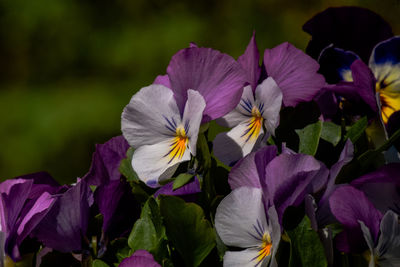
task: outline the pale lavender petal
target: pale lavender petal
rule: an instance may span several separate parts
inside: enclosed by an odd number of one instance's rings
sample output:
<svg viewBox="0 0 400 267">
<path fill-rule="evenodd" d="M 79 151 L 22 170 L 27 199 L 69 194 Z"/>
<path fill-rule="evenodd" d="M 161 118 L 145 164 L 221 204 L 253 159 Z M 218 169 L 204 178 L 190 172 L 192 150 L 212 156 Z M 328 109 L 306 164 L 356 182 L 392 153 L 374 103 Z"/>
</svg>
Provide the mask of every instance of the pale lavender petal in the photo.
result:
<svg viewBox="0 0 400 267">
<path fill-rule="evenodd" d="M 399 260 L 400 256 L 398 252 L 400 248 L 400 231 L 399 216 L 392 211 L 388 211 L 384 215 L 380 224 L 380 234 L 377 247 L 376 248 L 379 254 L 379 256 L 383 256 L 385 258 L 390 258 L 391 254 L 396 255 Z"/>
<path fill-rule="evenodd" d="M 263 148 L 256 152 L 252 152 L 244 158 L 237 162 L 235 166 L 231 170 L 229 174 L 228 181 L 232 190 L 243 186 L 247 186 L 252 187 L 261 188 L 260 179 L 264 179 L 265 175 L 265 168 L 272 159 L 276 157 L 277 151 L 276 146 L 268 146 Z"/>
<path fill-rule="evenodd" d="M 306 102 L 312 100 L 321 88 L 325 85 L 325 81 L 322 75 L 317 73 L 320 65 L 313 59 L 300 50 L 288 43 L 284 43 L 272 49 L 266 49 L 264 53 L 264 63 L 268 76 L 272 77 L 282 91 L 283 97 L 283 104 L 286 106 L 295 106 L 300 102 Z"/>
<path fill-rule="evenodd" d="M 167 179 L 171 177 L 178 166 L 179 163 L 190 160 L 190 154 L 191 152 L 189 148 L 187 148 L 183 151 L 183 155 L 177 155 L 173 157 L 170 155 L 171 147 L 174 142 L 174 138 L 171 138 L 159 143 L 152 145 L 144 145 L 135 150 L 132 159 L 132 166 L 139 178 L 141 180 L 149 186 L 154 187 L 159 187 L 158 182 L 162 180 Z"/>
<path fill-rule="evenodd" d="M 185 127 L 186 131 L 187 130 L 186 134 L 189 139 L 189 148 L 191 152 L 195 157 L 196 153 L 196 147 L 199 130 L 203 112 L 206 105 L 203 97 L 196 91 L 192 90 L 188 90 L 187 95 L 188 93 L 188 99 L 186 103 L 183 115 L 182 122 Z"/>
<path fill-rule="evenodd" d="M 158 84 L 163 85 L 168 88 L 171 88 L 171 85 L 168 75 L 158 75 L 154 81 L 153 84 Z"/>
<path fill-rule="evenodd" d="M 279 117 L 280 111 L 282 104 L 282 93 L 280 89 L 271 76 L 269 77 L 262 82 L 262 83 L 258 85 L 255 91 L 256 99 L 256 106 L 261 107 L 260 111 L 264 119 L 264 123 L 266 130 L 270 133 L 274 135 L 275 134 L 275 130 L 279 124 Z"/>
<path fill-rule="evenodd" d="M 137 148 L 144 145 L 151 145 L 160 142 L 165 141 L 166 138 L 176 135 L 176 126 L 180 123 L 181 119 L 180 113 L 172 92 L 170 89 L 162 85 L 154 84 L 143 88 L 132 97 L 129 104 L 123 110 L 121 122 L 121 128 L 123 135 L 130 145 L 136 149 Z"/>
<path fill-rule="evenodd" d="M 230 266 L 243 267 L 252 267 L 257 266 L 257 262 L 256 260 L 260 251 L 256 248 L 249 248 L 241 251 L 227 251 L 224 256 L 223 262 L 226 267 Z M 262 263 L 260 266 L 264 266 Z M 267 262 L 267 260 L 264 261 Z"/>
<path fill-rule="evenodd" d="M 235 108 L 240 99 L 246 79 L 246 75 L 240 64 L 231 57 L 218 51 L 208 48 L 201 48 L 193 47 L 181 50 L 173 56 L 167 69 L 171 84 L 171 88 L 174 92 L 174 95 L 180 110 L 182 112 L 187 99 L 187 90 L 192 89 L 197 91 L 204 97 L 206 104 L 202 121 L 204 123 L 223 116 Z"/>
<path fill-rule="evenodd" d="M 215 219 L 215 226 L 219 236 L 226 245 L 244 248 L 252 247 L 261 245 L 262 243 L 261 239 L 265 230 L 268 226 L 265 214 L 265 210 L 262 200 L 262 192 L 260 188 L 241 187 L 236 189 L 223 199 L 217 208 Z"/>
<path fill-rule="evenodd" d="M 121 175 L 119 171 L 119 167 L 121 160 L 126 157 L 126 153 L 129 147 L 128 143 L 123 136 L 118 136 L 112 138 L 104 144 L 96 144 L 96 151 L 93 153 L 91 166 L 89 172 L 85 175 L 83 179 L 90 185 L 99 185 L 107 183 L 111 181 L 119 180 Z"/>
<path fill-rule="evenodd" d="M 260 56 L 259 53 L 255 38 L 255 32 L 253 32 L 253 36 L 252 36 L 248 45 L 243 55 L 240 56 L 237 60 L 246 72 L 248 81 L 250 83 L 251 87 L 254 91 L 257 86 L 259 78 L 260 78 L 261 70 L 259 63 Z"/>
<path fill-rule="evenodd" d="M 346 230 L 338 235 L 346 236 L 348 247 L 339 247 L 339 249 L 345 252 L 349 249 L 354 252 L 359 252 L 365 249 L 366 243 L 363 242 L 364 238 L 358 221 L 362 221 L 369 229 L 374 242 L 377 240 L 379 229 L 379 225 L 382 215 L 372 204 L 362 192 L 351 186 L 346 185 L 338 188 L 333 192 L 329 199 L 329 203 L 332 213 L 336 218 L 344 227 Z"/>
<path fill-rule="evenodd" d="M 119 266 L 120 267 L 161 267 L 161 265 L 157 263 L 154 259 L 153 255 L 148 252 L 149 251 L 143 250 L 137 250 L 133 255 L 129 257 L 122 260 Z"/>
</svg>

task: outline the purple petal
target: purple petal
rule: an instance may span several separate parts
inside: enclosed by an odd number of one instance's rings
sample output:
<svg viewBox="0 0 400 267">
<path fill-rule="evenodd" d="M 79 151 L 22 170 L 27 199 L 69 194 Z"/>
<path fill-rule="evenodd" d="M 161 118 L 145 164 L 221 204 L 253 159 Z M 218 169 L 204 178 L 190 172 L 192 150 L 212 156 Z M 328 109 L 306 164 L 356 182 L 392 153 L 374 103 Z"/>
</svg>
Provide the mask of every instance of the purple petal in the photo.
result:
<svg viewBox="0 0 400 267">
<path fill-rule="evenodd" d="M 154 196 L 156 199 L 159 194 L 166 195 L 184 196 L 188 197 L 191 195 L 197 194 L 197 193 L 201 192 L 199 180 L 196 176 L 195 178 L 192 182 L 188 183 L 181 187 L 175 190 L 173 190 L 173 183 L 175 182 L 170 182 L 163 186 L 158 190 L 155 192 Z"/>
<path fill-rule="evenodd" d="M 231 57 L 218 51 L 208 48 L 199 48 L 193 47 L 181 50 L 173 56 L 167 69 L 167 72 L 170 79 L 172 89 L 179 108 L 182 114 L 187 98 L 187 90 L 192 89 L 198 91 L 204 98 L 206 102 L 206 107 L 203 113 L 203 117 L 202 122 L 204 123 L 223 116 L 235 108 L 240 99 L 246 79 L 246 74 L 240 65 Z"/>
<path fill-rule="evenodd" d="M 171 85 L 168 75 L 161 75 L 157 76 L 153 83 L 154 84 L 159 84 L 163 85 L 168 88 L 171 88 Z"/>
<path fill-rule="evenodd" d="M 231 170 L 229 174 L 228 181 L 232 190 L 244 186 L 252 187 L 261 188 L 260 180 L 264 180 L 265 174 L 265 168 L 272 159 L 276 157 L 277 152 L 277 148 L 274 146 L 268 146 L 261 149 L 256 152 L 251 153 L 244 158 L 237 162 Z"/>
<path fill-rule="evenodd" d="M 257 86 L 259 78 L 260 78 L 261 70 L 259 63 L 260 58 L 258 49 L 255 38 L 255 32 L 253 32 L 253 35 L 243 55 L 240 56 L 237 60 L 246 72 L 247 76 L 247 78 L 252 88 L 253 92 L 254 92 Z"/>
<path fill-rule="evenodd" d="M 352 181 L 351 185 L 360 190 L 364 192 L 364 193 L 373 204 L 379 210 L 383 213 L 390 209 L 395 211 L 400 212 L 400 163 L 393 163 L 386 165 L 375 171 L 362 176 Z"/>
<path fill-rule="evenodd" d="M 96 150 L 93 155 L 92 160 L 92 164 L 88 173 L 82 178 L 90 185 L 100 185 L 106 183 L 110 181 L 119 180 L 120 178 L 119 166 L 122 159 L 126 158 L 126 153 L 129 147 L 129 145 L 123 136 L 118 136 L 112 138 L 104 144 L 96 144 Z"/>
<path fill-rule="evenodd" d="M 348 242 L 349 247 L 340 247 L 338 248 L 345 252 L 349 252 L 348 249 L 355 252 L 359 252 L 366 248 L 366 244 L 358 221 L 362 221 L 370 230 L 375 243 L 379 232 L 379 226 L 382 215 L 372 204 L 362 192 L 351 186 L 344 185 L 338 188 L 333 192 L 329 199 L 330 208 L 333 214 L 340 223 L 344 225 L 345 231 L 340 235 L 345 235 Z"/>
<path fill-rule="evenodd" d="M 84 180 L 80 180 L 77 184 L 58 197 L 52 208 L 38 225 L 33 232 L 33 236 L 37 237 L 41 241 L 48 247 L 55 249 L 61 252 L 69 252 L 83 249 L 82 248 L 82 241 L 83 237 L 86 233 L 89 219 L 89 208 L 93 202 L 93 196 L 91 190 Z"/>
<path fill-rule="evenodd" d="M 358 7 L 337 7 L 333 8 L 329 8 L 322 12 L 317 14 L 303 25 L 303 30 L 312 36 L 312 40 L 310 41 L 306 50 L 308 54 L 317 59 L 323 49 L 328 45 L 333 44 L 337 47 L 355 52 L 366 62 L 368 62 L 369 57 L 374 46 L 379 42 L 387 39 L 393 36 L 390 25 L 375 13 L 367 9 Z"/>
<path fill-rule="evenodd" d="M 145 267 L 143 266 L 150 267 L 161 267 L 161 265 L 157 263 L 154 259 L 153 255 L 148 252 L 145 250 L 137 250 L 133 255 L 129 257 L 124 259 L 120 264 L 119 267 Z"/>
<path fill-rule="evenodd" d="M 313 59 L 300 50 L 288 43 L 284 43 L 272 49 L 266 49 L 264 53 L 264 63 L 267 74 L 275 80 L 283 94 L 283 102 L 285 106 L 295 106 L 300 102 L 306 102 L 312 100 L 318 92 L 325 84 L 325 80 L 323 76 L 317 73 L 320 65 Z"/>
<path fill-rule="evenodd" d="M 281 222 L 283 214 L 286 208 L 291 205 L 296 206 L 303 202 L 305 195 L 317 192 L 324 186 L 328 178 L 328 169 L 321 163 L 311 156 L 302 154 L 281 154 L 269 163 L 265 170 L 265 178 L 263 188 L 264 190 L 275 205 L 278 214 Z"/>
</svg>

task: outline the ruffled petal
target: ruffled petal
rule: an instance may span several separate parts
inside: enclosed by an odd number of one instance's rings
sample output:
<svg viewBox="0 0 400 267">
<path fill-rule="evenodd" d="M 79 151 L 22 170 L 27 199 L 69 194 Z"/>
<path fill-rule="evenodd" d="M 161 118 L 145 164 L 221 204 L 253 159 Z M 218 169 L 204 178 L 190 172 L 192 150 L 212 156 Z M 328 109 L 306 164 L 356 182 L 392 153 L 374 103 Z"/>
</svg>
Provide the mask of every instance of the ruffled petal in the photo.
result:
<svg viewBox="0 0 400 267">
<path fill-rule="evenodd" d="M 168 88 L 171 88 L 171 85 L 168 75 L 158 75 L 154 81 L 153 84 L 158 84 L 163 85 Z"/>
<path fill-rule="evenodd" d="M 215 227 L 221 239 L 226 245 L 244 248 L 255 247 L 262 245 L 262 241 L 261 239 L 265 229 L 268 227 L 266 219 L 264 206 L 262 200 L 262 192 L 259 188 L 241 187 L 236 189 L 223 199 L 217 208 L 215 219 Z"/>
<path fill-rule="evenodd" d="M 255 93 L 256 97 L 256 106 L 263 107 L 259 109 L 264 119 L 264 124 L 268 132 L 274 135 L 276 127 L 279 125 L 279 115 L 282 103 L 282 93 L 280 89 L 271 76 L 267 78 L 261 84 L 257 86 Z"/>
<path fill-rule="evenodd" d="M 259 53 L 255 38 L 255 32 L 253 32 L 253 36 L 252 36 L 248 45 L 243 55 L 240 56 L 237 60 L 246 72 L 247 76 L 247 79 L 250 84 L 252 89 L 253 89 L 253 92 L 257 86 L 259 78 L 260 78 L 261 70 L 259 63 L 260 56 Z"/>
<path fill-rule="evenodd" d="M 288 43 L 284 43 L 272 49 L 266 49 L 264 53 L 264 63 L 267 74 L 275 80 L 282 92 L 283 96 L 283 102 L 285 106 L 295 106 L 301 102 L 306 102 L 312 100 L 317 93 L 325 84 L 325 80 L 323 76 L 317 73 L 320 65 L 313 59 L 300 50 Z"/>
<path fill-rule="evenodd" d="M 179 108 L 182 112 L 187 99 L 187 90 L 192 89 L 198 91 L 204 98 L 206 103 L 206 107 L 203 113 L 203 117 L 202 122 L 204 123 L 223 116 L 235 108 L 239 101 L 242 94 L 243 87 L 246 81 L 246 75 L 240 64 L 231 57 L 218 51 L 208 48 L 201 48 L 194 47 L 181 50 L 173 56 L 167 69 L 168 74 L 173 92 Z"/>
<path fill-rule="evenodd" d="M 257 259 L 259 251 L 258 249 L 254 248 L 250 248 L 240 251 L 227 251 L 224 256 L 223 262 L 223 266 L 228 267 L 232 266 L 243 267 L 251 267 L 258 266 L 257 263 Z M 269 259 L 264 259 L 265 263 Z M 259 266 L 263 266 L 265 265 L 261 265 Z"/>
<path fill-rule="evenodd" d="M 185 106 L 182 122 L 187 130 L 186 134 L 189 139 L 189 147 L 191 152 L 195 157 L 196 153 L 196 147 L 199 130 L 203 112 L 206 105 L 203 97 L 196 91 L 192 90 L 188 90 L 188 99 Z"/>
<path fill-rule="evenodd" d="M 181 119 L 178 107 L 173 96 L 173 92 L 168 88 L 162 85 L 154 84 L 143 88 L 133 96 L 129 103 L 124 109 L 122 115 L 121 128 L 123 135 L 130 145 L 136 149 L 140 146 L 145 145 L 151 145 L 163 141 L 167 138 L 175 135 L 175 127 L 180 123 Z"/>
<path fill-rule="evenodd" d="M 171 177 L 180 163 L 181 162 L 190 160 L 190 149 L 185 145 L 177 144 L 175 138 L 170 138 L 162 142 L 152 145 L 147 145 L 141 146 L 137 149 L 135 151 L 132 158 L 132 166 L 139 178 L 141 180 L 151 187 L 159 187 L 158 182 Z"/>
<path fill-rule="evenodd" d="M 317 14 L 303 25 L 303 30 L 313 36 L 306 49 L 307 53 L 317 60 L 322 50 L 329 45 L 333 44 L 337 47 L 354 52 L 367 62 L 373 48 L 376 44 L 393 36 L 391 27 L 384 19 L 377 14 L 367 9 L 359 7 L 346 7 L 331 7 Z"/>
</svg>

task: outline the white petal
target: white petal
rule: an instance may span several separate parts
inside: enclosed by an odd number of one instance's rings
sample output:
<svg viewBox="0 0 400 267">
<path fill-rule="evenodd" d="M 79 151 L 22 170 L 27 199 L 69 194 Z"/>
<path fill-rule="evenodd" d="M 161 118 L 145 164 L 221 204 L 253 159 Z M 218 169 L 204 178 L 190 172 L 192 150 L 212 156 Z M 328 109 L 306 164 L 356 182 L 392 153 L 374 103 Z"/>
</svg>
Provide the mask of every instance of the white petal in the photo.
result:
<svg viewBox="0 0 400 267">
<path fill-rule="evenodd" d="M 222 118 L 216 120 L 216 122 L 222 126 L 232 128 L 241 123 L 245 120 L 249 118 L 248 117 L 252 115 L 252 109 L 255 103 L 254 101 L 254 97 L 253 92 L 250 85 L 245 87 L 244 87 L 242 96 L 240 101 L 236 108 Z"/>
<path fill-rule="evenodd" d="M 249 125 L 252 118 L 248 118 L 246 121 L 236 126 L 227 133 L 221 133 L 217 135 L 213 142 L 214 146 L 214 155 L 221 161 L 226 165 L 230 166 L 251 152 L 256 143 L 259 138 L 263 136 L 263 130 L 261 125 L 259 132 L 254 134 L 250 137 L 246 134 L 249 130 Z"/>
<path fill-rule="evenodd" d="M 188 93 L 188 98 L 185 107 L 182 122 L 184 126 L 188 125 L 186 134 L 189 138 L 189 146 L 192 153 L 194 156 L 196 153 L 196 147 L 199 129 L 203 114 L 204 109 L 206 104 L 204 99 L 199 92 L 189 89 L 187 93 Z"/>
<path fill-rule="evenodd" d="M 162 85 L 154 84 L 143 88 L 132 97 L 129 104 L 124 109 L 122 116 L 121 127 L 123 135 L 130 145 L 136 148 L 143 145 L 152 145 L 161 142 L 166 139 L 166 137 L 175 135 L 174 124 L 178 125 L 181 121 L 180 113 L 172 92 L 170 89 Z"/>
<path fill-rule="evenodd" d="M 263 118 L 265 119 L 264 124 L 268 132 L 274 134 L 276 128 L 279 124 L 279 115 L 282 103 L 282 93 L 280 89 L 272 77 L 269 77 L 262 82 L 262 83 L 258 85 L 255 92 L 256 98 L 256 105 L 258 108 L 261 104 L 262 108 L 263 106 L 262 110 L 259 108 L 262 113 Z"/>
<path fill-rule="evenodd" d="M 248 267 L 261 266 L 259 267 L 267 266 L 269 256 L 264 259 L 262 264 L 257 265 L 258 249 L 253 248 L 251 249 L 246 249 L 242 251 L 234 251 L 236 252 L 227 251 L 224 256 L 223 265 L 224 266 L 228 267 L 233 266 L 244 267 Z"/>
<path fill-rule="evenodd" d="M 171 162 L 171 158 L 167 156 L 171 149 L 171 144 L 173 144 L 174 138 L 170 138 L 162 142 L 152 145 L 147 145 L 141 146 L 137 149 L 135 151 L 132 158 L 132 166 L 135 171 L 138 175 L 140 180 L 141 180 L 150 186 L 155 187 L 159 186 L 158 181 L 166 179 L 171 177 L 176 169 L 178 163 L 185 161 L 190 160 L 190 149 L 186 148 L 182 157 L 175 157 Z"/>
<path fill-rule="evenodd" d="M 233 191 L 223 199 L 217 208 L 215 220 L 215 227 L 221 239 L 226 245 L 245 248 L 261 246 L 262 244 L 261 238 L 264 232 L 262 229 L 268 229 L 263 202 L 262 201 L 262 193 L 261 189 L 248 187 L 241 187 Z"/>
</svg>

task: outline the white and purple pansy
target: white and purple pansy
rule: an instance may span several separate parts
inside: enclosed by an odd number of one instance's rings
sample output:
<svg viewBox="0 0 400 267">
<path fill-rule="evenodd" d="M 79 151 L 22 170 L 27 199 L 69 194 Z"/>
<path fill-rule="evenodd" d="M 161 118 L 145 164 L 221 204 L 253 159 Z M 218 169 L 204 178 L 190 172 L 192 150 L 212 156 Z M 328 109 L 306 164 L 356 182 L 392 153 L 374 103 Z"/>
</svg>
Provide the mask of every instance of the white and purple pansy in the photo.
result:
<svg viewBox="0 0 400 267">
<path fill-rule="evenodd" d="M 199 92 L 192 90 L 188 90 L 187 95 L 187 99 L 182 116 L 175 100 L 172 90 L 160 84 L 154 84 L 143 88 L 133 96 L 130 102 L 125 108 L 122 114 L 122 121 L 121 126 L 123 135 L 128 142 L 135 150 L 132 160 L 132 166 L 141 180 L 151 187 L 158 187 L 160 181 L 171 177 L 180 162 L 186 161 L 190 160 L 191 154 L 196 156 L 196 146 L 199 129 L 204 109 L 206 105 L 204 99 Z"/>
<path fill-rule="evenodd" d="M 277 251 L 281 237 L 281 228 L 279 223 L 278 216 L 273 206 L 269 208 L 267 212 L 263 202 L 263 193 L 261 189 L 248 187 L 241 187 L 234 190 L 227 196 L 223 199 L 217 209 L 215 220 L 215 225 L 217 232 L 224 244 L 244 249 L 240 251 L 227 251 L 224 256 L 224 266 L 243 266 L 248 267 L 253 266 L 277 266 L 275 255 Z"/>
</svg>

